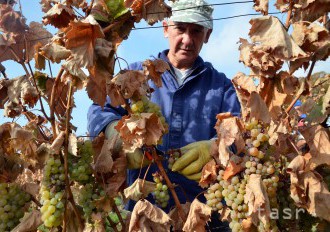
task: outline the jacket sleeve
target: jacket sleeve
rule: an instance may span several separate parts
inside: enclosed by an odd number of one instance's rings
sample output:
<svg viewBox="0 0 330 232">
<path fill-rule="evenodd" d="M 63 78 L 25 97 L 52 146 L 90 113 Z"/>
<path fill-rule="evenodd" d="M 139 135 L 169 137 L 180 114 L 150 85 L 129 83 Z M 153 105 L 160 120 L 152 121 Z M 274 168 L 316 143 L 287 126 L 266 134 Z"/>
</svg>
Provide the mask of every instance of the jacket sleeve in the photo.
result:
<svg viewBox="0 0 330 232">
<path fill-rule="evenodd" d="M 88 131 L 90 135 L 90 136 L 94 137 L 98 135 L 100 133 L 105 130 L 106 126 L 110 123 L 115 120 L 120 120 L 122 116 L 127 114 L 126 110 L 124 108 L 120 107 L 114 107 L 110 105 L 110 101 L 109 97 L 107 97 L 107 101 L 103 109 L 100 105 L 93 103 L 90 107 L 88 111 L 87 117 L 88 123 Z"/>
<path fill-rule="evenodd" d="M 115 120 L 119 120 L 123 117 L 121 116 L 127 115 L 127 111 L 124 108 L 120 107 L 115 107 L 111 106 L 110 101 L 110 99 L 107 95 L 107 99 L 106 103 L 103 108 L 99 105 L 95 103 L 92 104 L 89 108 L 87 115 L 87 128 L 90 135 L 92 137 L 98 136 L 98 134 L 105 130 L 106 126 L 110 123 Z M 132 64 L 127 68 L 130 70 L 141 70 L 142 66 L 141 62 L 137 62 Z"/>
<path fill-rule="evenodd" d="M 230 113 L 234 116 L 240 116 L 241 112 L 240 110 L 241 110 L 240 104 L 236 94 L 235 88 L 234 87 L 230 80 L 227 78 L 225 78 L 225 82 L 224 93 L 223 99 L 221 112 L 232 112 Z"/>
</svg>

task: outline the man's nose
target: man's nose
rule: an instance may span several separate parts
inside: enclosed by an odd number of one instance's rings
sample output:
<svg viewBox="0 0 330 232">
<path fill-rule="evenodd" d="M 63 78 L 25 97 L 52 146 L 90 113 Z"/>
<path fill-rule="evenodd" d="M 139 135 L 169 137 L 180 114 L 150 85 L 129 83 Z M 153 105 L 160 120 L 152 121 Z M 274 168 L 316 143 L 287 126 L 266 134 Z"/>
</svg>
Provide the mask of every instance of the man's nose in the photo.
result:
<svg viewBox="0 0 330 232">
<path fill-rule="evenodd" d="M 194 44 L 193 43 L 193 38 L 191 34 L 189 33 L 185 33 L 183 34 L 182 43 L 188 45 Z"/>
</svg>

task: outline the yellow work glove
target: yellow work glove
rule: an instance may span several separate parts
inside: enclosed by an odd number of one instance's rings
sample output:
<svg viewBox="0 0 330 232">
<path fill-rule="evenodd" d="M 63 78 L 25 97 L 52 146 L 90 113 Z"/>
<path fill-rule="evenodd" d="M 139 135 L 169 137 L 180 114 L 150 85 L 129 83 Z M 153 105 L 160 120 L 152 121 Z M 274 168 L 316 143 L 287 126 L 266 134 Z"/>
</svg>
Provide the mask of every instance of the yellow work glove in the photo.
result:
<svg viewBox="0 0 330 232">
<path fill-rule="evenodd" d="M 137 169 L 148 165 L 150 162 L 144 155 L 141 149 L 135 149 L 134 152 L 130 152 L 126 153 L 126 157 L 127 161 L 128 169 Z M 105 135 L 107 139 L 111 139 L 115 137 L 116 135 L 118 138 L 114 146 L 114 150 L 115 152 L 119 152 L 122 148 L 122 141 L 119 135 L 117 130 L 114 127 L 118 124 L 118 120 L 112 122 L 107 126 L 105 131 Z"/>
<path fill-rule="evenodd" d="M 178 160 L 176 160 L 172 167 L 172 171 L 177 171 L 189 179 L 199 181 L 201 177 L 201 173 L 202 169 L 205 165 L 207 163 L 212 159 L 211 151 L 211 147 L 212 141 L 210 140 L 203 140 L 205 141 L 200 141 L 192 143 L 180 148 L 182 155 Z"/>
</svg>

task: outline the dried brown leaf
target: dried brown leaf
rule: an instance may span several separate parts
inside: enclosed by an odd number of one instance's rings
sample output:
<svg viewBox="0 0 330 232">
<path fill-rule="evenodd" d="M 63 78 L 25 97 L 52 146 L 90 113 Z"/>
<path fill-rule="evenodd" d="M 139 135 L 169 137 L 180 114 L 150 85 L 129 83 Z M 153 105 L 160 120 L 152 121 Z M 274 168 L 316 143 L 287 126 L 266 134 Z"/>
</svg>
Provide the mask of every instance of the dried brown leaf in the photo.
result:
<svg viewBox="0 0 330 232">
<path fill-rule="evenodd" d="M 254 0 L 254 9 L 259 12 L 260 12 L 264 15 L 267 15 L 268 13 L 268 4 L 269 6 L 268 0 Z"/>
<path fill-rule="evenodd" d="M 268 108 L 266 104 L 258 93 L 254 92 L 252 92 L 249 99 L 247 106 L 249 108 L 250 112 L 250 116 L 251 118 L 254 117 L 255 119 L 263 121 L 265 123 L 270 123 L 271 119 L 270 114 Z"/>
<path fill-rule="evenodd" d="M 21 14 L 19 11 L 14 11 L 14 7 L 8 4 L 1 4 L 0 7 L 0 27 L 1 31 L 8 32 L 12 32 L 16 34 L 23 33 L 27 29 L 26 20 Z"/>
<path fill-rule="evenodd" d="M 25 232 L 36 231 L 38 227 L 42 224 L 41 215 L 42 214 L 38 211 L 40 210 L 33 210 L 33 211 L 26 214 L 25 215 L 21 220 L 20 224 L 19 224 L 11 231 L 14 232 Z"/>
<path fill-rule="evenodd" d="M 122 71 L 114 77 L 114 78 L 110 81 L 116 85 L 116 87 L 123 97 L 126 99 L 132 98 L 132 96 L 136 96 L 139 99 L 147 93 L 148 89 L 148 88 L 145 84 L 147 80 L 145 75 L 144 75 L 142 71 L 130 70 L 124 70 L 126 71 Z M 116 100 L 111 98 L 112 102 Z"/>
<path fill-rule="evenodd" d="M 156 145 L 166 131 L 161 122 L 159 117 L 153 113 L 142 113 L 139 115 L 124 116 L 119 122 L 115 128 L 118 130 L 123 141 L 123 148 L 125 152 L 133 152 L 137 148 L 141 148 L 144 144 L 149 146 Z"/>
<path fill-rule="evenodd" d="M 273 16 L 265 16 L 249 20 L 252 26 L 250 30 L 249 35 L 251 39 L 254 43 L 260 43 L 264 46 L 268 47 L 274 57 L 279 58 L 285 60 L 295 60 L 299 58 L 306 57 L 307 55 L 294 41 L 288 33 L 283 25 L 279 19 Z"/>
<path fill-rule="evenodd" d="M 69 87 L 68 85 L 62 82 L 58 82 L 57 86 L 55 90 L 54 98 L 54 102 L 55 112 L 62 116 L 64 116 L 66 111 L 67 100 Z M 50 101 L 51 97 L 52 89 L 55 82 L 55 78 L 48 78 L 46 82 L 46 89 L 45 91 L 48 98 Z"/>
<path fill-rule="evenodd" d="M 109 140 L 105 140 L 102 147 L 100 154 L 97 157 L 95 164 L 95 171 L 101 173 L 107 173 L 111 171 L 113 166 L 112 149 L 113 151 L 113 142 Z"/>
<path fill-rule="evenodd" d="M 212 209 L 209 206 L 202 203 L 195 199 L 192 203 L 190 207 L 189 213 L 186 221 L 182 229 L 184 231 L 196 231 L 200 232 L 205 231 L 205 226 L 207 222 L 210 218 Z"/>
<path fill-rule="evenodd" d="M 251 68 L 251 76 L 258 76 L 273 77 L 278 70 L 282 67 L 283 61 L 272 53 L 268 46 L 259 45 L 251 44 L 246 40 L 241 38 L 240 41 L 241 45 L 239 46 L 240 54 L 240 62 L 243 62 L 247 66 Z"/>
<path fill-rule="evenodd" d="M 175 231 L 179 231 L 183 228 L 184 224 L 180 216 L 179 211 L 177 207 L 176 207 L 170 211 L 168 215 L 172 220 L 174 224 L 173 226 L 173 230 Z M 188 215 L 190 209 L 191 203 L 189 202 L 184 203 L 186 204 L 181 204 L 182 212 L 183 210 L 184 215 Z"/>
<path fill-rule="evenodd" d="M 144 74 L 155 83 L 157 87 L 161 87 L 162 85 L 162 80 L 161 75 L 166 71 L 170 69 L 168 63 L 160 59 L 155 59 L 157 60 L 148 60 L 144 61 L 142 65 L 143 65 Z"/>
<path fill-rule="evenodd" d="M 12 36 L 14 37 L 10 37 L 9 36 L 10 40 L 6 42 L 8 44 L 6 46 L 1 44 L 1 35 L 0 38 L 0 62 L 7 60 L 15 60 L 16 62 L 16 58 L 10 51 L 8 46 L 14 39 L 15 43 L 11 45 L 12 48 L 19 58 L 24 58 L 29 61 L 34 57 L 35 52 L 34 46 L 38 43 L 45 44 L 49 41 L 52 36 L 52 34 L 43 28 L 42 24 L 35 22 L 31 22 L 28 29 L 24 33 L 22 32 L 19 34 Z"/>
<path fill-rule="evenodd" d="M 94 51 L 95 47 L 96 39 L 101 38 L 105 38 L 101 27 L 91 15 L 84 19 L 74 22 L 70 22 L 69 26 L 65 31 L 65 47 L 71 50 L 75 64 L 79 67 L 86 67 L 88 68 L 94 65 L 95 57 Z"/>
<path fill-rule="evenodd" d="M 216 179 L 218 174 L 217 173 L 217 166 L 215 160 L 212 159 L 212 160 L 207 163 L 203 168 L 202 170 L 202 174 L 201 178 L 199 182 L 199 185 L 203 188 L 205 188 L 210 185 L 209 184 L 214 182 Z"/>
<path fill-rule="evenodd" d="M 252 77 L 248 76 L 247 77 L 244 73 L 238 72 L 232 80 L 232 82 L 235 88 L 239 101 L 240 101 L 242 118 L 245 119 L 248 117 L 249 112 L 246 106 L 248 102 L 251 93 L 255 91 L 257 91 L 257 87 Z"/>
<path fill-rule="evenodd" d="M 43 21 L 44 25 L 52 24 L 54 27 L 60 28 L 67 27 L 71 20 L 72 22 L 76 17 L 72 9 L 65 5 L 60 3 L 57 3 L 53 5 L 51 9 L 49 9 L 45 15 L 43 17 Z"/>
<path fill-rule="evenodd" d="M 129 232 L 146 231 L 144 232 L 151 231 L 166 232 L 170 230 L 170 226 L 172 222 L 170 218 L 167 214 L 157 207 L 153 205 L 149 202 L 145 200 L 141 200 L 136 203 L 136 204 L 133 210 L 129 227 Z"/>
<path fill-rule="evenodd" d="M 217 130 L 218 140 L 217 138 L 219 149 L 219 155 L 218 159 L 220 163 L 218 163 L 224 167 L 226 167 L 230 157 L 231 152 L 230 152 L 228 147 L 232 145 L 233 144 L 235 144 L 237 151 L 238 154 L 244 149 L 245 143 L 242 136 L 242 131 L 244 127 L 243 127 L 242 123 L 238 118 L 233 116 L 229 113 L 221 113 L 217 115 L 217 122 L 215 126 L 216 132 Z"/>
<path fill-rule="evenodd" d="M 88 80 L 86 90 L 90 99 L 91 99 L 96 103 L 103 107 L 106 101 L 107 94 L 106 89 L 108 80 L 110 80 L 111 74 L 106 70 L 99 66 L 94 66 L 89 69 L 89 71 L 91 75 L 89 79 Z"/>
<path fill-rule="evenodd" d="M 65 138 L 65 132 L 63 131 L 61 131 L 53 142 L 50 148 L 52 153 L 55 154 L 59 154 L 62 146 L 64 142 Z"/>
<path fill-rule="evenodd" d="M 223 177 L 224 180 L 227 180 L 233 176 L 240 172 L 244 169 L 244 166 L 241 165 L 241 163 L 236 164 L 238 163 L 234 162 L 236 161 L 230 160 L 224 172 Z"/>
<path fill-rule="evenodd" d="M 134 183 L 130 186 L 125 189 L 124 188 L 124 193 L 125 197 L 135 201 L 139 201 L 139 200 L 144 198 L 148 196 L 150 193 L 154 191 L 156 187 L 156 183 L 148 181 L 143 180 L 138 178 L 139 179 L 136 179 Z"/>
<path fill-rule="evenodd" d="M 62 59 L 63 60 L 69 57 L 71 53 L 70 50 L 66 49 L 65 47 L 54 41 L 52 42 L 47 44 L 40 49 L 41 50 L 40 53 L 42 55 L 53 62 L 60 63 Z"/>
<path fill-rule="evenodd" d="M 308 21 L 312 22 L 316 20 L 325 14 L 330 11 L 330 1 L 328 0 L 299 0 L 295 2 L 294 7 L 295 7 L 294 12 L 292 19 L 293 22 L 302 21 Z"/>
<path fill-rule="evenodd" d="M 125 0 L 124 3 L 126 8 L 131 8 L 132 10 L 132 15 L 136 17 L 137 17 L 137 21 L 138 23 L 141 19 L 141 18 L 145 19 L 148 23 L 150 25 L 152 25 L 157 22 L 162 20 L 167 17 L 170 17 L 171 15 L 170 7 L 162 0 L 154 0 L 147 2 L 145 2 L 141 0 Z"/>
<path fill-rule="evenodd" d="M 311 169 L 315 169 L 318 165 L 325 164 L 330 165 L 330 140 L 329 131 L 321 126 L 319 125 L 314 125 L 316 126 L 311 126 L 301 130 L 301 133 L 304 137 L 310 149 L 310 154 L 311 152 L 312 157 L 309 164 Z"/>
<path fill-rule="evenodd" d="M 249 205 L 248 206 L 248 210 L 249 208 L 247 215 L 252 218 L 253 224 L 257 226 L 259 222 L 260 221 L 264 223 L 264 224 L 269 223 L 270 211 L 270 205 L 269 200 L 266 189 L 263 183 L 261 176 L 257 174 L 251 174 L 246 186 L 246 193 L 244 196 L 244 202 Z"/>
<path fill-rule="evenodd" d="M 316 23 L 302 22 L 298 22 L 293 24 L 293 28 L 292 37 L 296 44 L 300 46 L 308 55 L 309 57 L 296 60 L 290 63 L 290 72 L 293 73 L 297 69 L 303 65 L 306 71 L 309 64 L 310 59 L 313 58 L 313 60 L 325 60 L 329 57 L 330 53 L 330 35 L 328 30 Z"/>
<path fill-rule="evenodd" d="M 40 47 L 41 49 L 42 45 L 43 44 L 39 43 L 34 46 L 34 50 L 37 52 L 34 54 L 35 63 L 35 67 L 40 70 L 46 69 L 45 68 L 45 58 L 41 55 L 40 55 L 39 51 L 40 53 Z"/>
</svg>

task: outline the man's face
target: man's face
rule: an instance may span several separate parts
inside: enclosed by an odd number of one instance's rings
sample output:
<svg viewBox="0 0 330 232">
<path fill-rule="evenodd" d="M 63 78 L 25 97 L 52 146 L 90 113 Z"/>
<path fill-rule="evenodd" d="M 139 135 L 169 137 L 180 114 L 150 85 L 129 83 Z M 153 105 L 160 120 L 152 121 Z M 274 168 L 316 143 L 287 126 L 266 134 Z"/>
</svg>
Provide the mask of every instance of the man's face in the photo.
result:
<svg viewBox="0 0 330 232">
<path fill-rule="evenodd" d="M 169 50 L 168 57 L 172 65 L 180 69 L 187 69 L 191 67 L 198 56 L 204 43 L 207 43 L 212 30 L 204 28 L 205 27 L 195 24 L 191 23 L 171 22 L 171 20 L 168 24 L 164 20 L 163 24 L 164 28 L 164 34 L 169 40 Z"/>
</svg>

